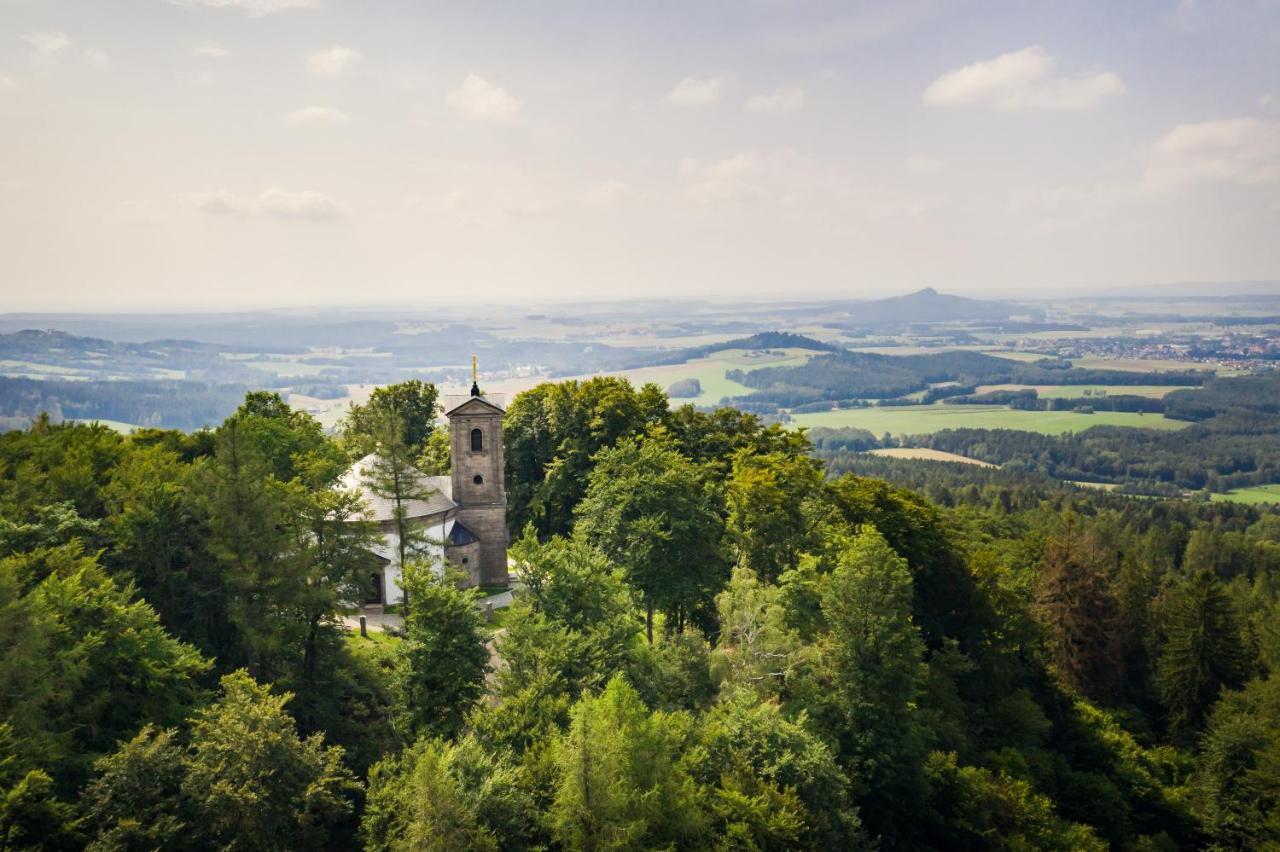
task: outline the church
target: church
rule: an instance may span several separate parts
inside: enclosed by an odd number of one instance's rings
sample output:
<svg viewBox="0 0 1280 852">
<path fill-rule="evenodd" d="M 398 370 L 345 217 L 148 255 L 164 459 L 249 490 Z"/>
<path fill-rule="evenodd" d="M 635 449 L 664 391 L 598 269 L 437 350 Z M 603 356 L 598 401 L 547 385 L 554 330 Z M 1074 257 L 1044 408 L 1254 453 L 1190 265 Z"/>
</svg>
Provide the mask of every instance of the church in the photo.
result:
<svg viewBox="0 0 1280 852">
<path fill-rule="evenodd" d="M 505 412 L 500 397 L 483 395 L 474 381 L 469 396 L 446 397 L 445 411 L 450 437 L 451 473 L 447 476 L 429 476 L 413 470 L 418 498 L 405 502 L 407 520 L 427 533 L 427 552 L 418 556 L 442 570 L 446 561 L 465 574 L 469 586 L 503 587 L 508 585 L 506 506 L 502 423 Z M 394 502 L 370 489 L 369 478 L 378 457 L 374 453 L 358 461 L 342 476 L 338 487 L 360 493 L 367 508 L 362 519 L 376 523 L 383 540 L 372 551 L 364 605 L 403 603 Z"/>
</svg>

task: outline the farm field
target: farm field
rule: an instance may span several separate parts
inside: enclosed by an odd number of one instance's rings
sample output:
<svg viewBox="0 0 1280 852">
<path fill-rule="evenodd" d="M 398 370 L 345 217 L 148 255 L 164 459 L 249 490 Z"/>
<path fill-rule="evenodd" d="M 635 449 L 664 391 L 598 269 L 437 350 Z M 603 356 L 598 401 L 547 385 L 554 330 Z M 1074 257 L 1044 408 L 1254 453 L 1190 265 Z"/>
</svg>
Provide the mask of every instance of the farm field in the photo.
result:
<svg viewBox="0 0 1280 852">
<path fill-rule="evenodd" d="M 997 391 L 1012 391 L 1034 389 L 1040 398 L 1076 398 L 1088 395 L 1097 396 L 1133 395 L 1154 398 L 1162 398 L 1172 391 L 1186 389 L 1186 386 L 1139 385 L 1128 386 L 1124 385 L 1042 385 L 997 384 L 978 386 L 975 392 L 980 394 Z"/>
<path fill-rule="evenodd" d="M 1271 503 L 1280 504 L 1280 484 L 1271 484 L 1237 489 L 1224 493 L 1215 493 L 1211 494 L 1211 500 L 1221 502 L 1236 502 L 1248 504 L 1256 504 Z"/>
<path fill-rule="evenodd" d="M 883 448 L 868 451 L 868 454 L 894 458 L 950 462 L 969 464 L 981 467 L 994 468 L 996 465 L 953 453 L 929 448 L 903 448 Z"/>
<path fill-rule="evenodd" d="M 1111 358 L 1094 356 L 1070 359 L 1073 366 L 1086 369 L 1105 369 L 1135 372 L 1174 372 L 1188 370 L 1198 370 L 1208 372 L 1216 372 L 1216 365 L 1193 361 L 1131 358 Z"/>
<path fill-rule="evenodd" d="M 1091 415 L 1069 412 L 1021 411 L 1002 406 L 952 405 L 936 404 L 927 406 L 876 407 L 860 409 L 850 409 L 794 415 L 791 423 L 800 427 L 852 427 L 865 429 L 875 434 L 908 435 L 927 434 L 951 428 L 1005 428 L 1053 435 L 1080 431 L 1099 425 L 1128 426 L 1172 430 L 1188 427 L 1186 422 L 1167 419 L 1159 415 L 1147 415 L 1125 412 L 1099 412 Z"/>
</svg>

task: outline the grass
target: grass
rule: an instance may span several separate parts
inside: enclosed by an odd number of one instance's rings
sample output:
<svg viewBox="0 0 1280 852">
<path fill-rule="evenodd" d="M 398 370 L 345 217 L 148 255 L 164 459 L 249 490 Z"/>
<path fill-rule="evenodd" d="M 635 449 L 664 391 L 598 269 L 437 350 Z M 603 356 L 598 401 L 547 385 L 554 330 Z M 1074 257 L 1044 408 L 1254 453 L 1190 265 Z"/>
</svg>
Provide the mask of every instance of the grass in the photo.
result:
<svg viewBox="0 0 1280 852">
<path fill-rule="evenodd" d="M 1270 484 L 1236 489 L 1223 493 L 1214 493 L 1210 496 L 1212 501 L 1225 502 L 1236 502 L 1254 505 L 1267 503 L 1280 504 L 1280 484 Z"/>
<path fill-rule="evenodd" d="M 998 384 L 980 386 L 976 388 L 976 393 L 985 393 L 997 391 L 1035 389 L 1040 398 L 1083 398 L 1087 390 L 1092 395 L 1115 396 L 1128 395 L 1155 398 L 1162 398 L 1172 391 L 1187 389 L 1189 386 L 1151 385 L 1043 385 Z"/>
<path fill-rule="evenodd" d="M 883 448 L 869 451 L 869 454 L 895 458 L 963 463 L 983 467 L 994 468 L 996 465 L 949 452 L 927 448 Z"/>
<path fill-rule="evenodd" d="M 699 380 L 702 392 L 698 397 L 671 399 L 673 407 L 692 402 L 697 405 L 715 405 L 724 397 L 740 396 L 752 393 L 751 388 L 725 378 L 725 372 L 734 369 L 749 371 L 763 367 L 796 366 L 803 364 L 816 353 L 808 350 L 792 349 L 777 350 L 779 355 L 753 355 L 751 351 L 739 349 L 728 349 L 717 352 L 706 358 L 694 359 L 683 364 L 649 367 L 617 372 L 612 374 L 629 380 L 637 387 L 647 382 L 658 384 L 664 390 L 676 381 L 690 378 Z"/>
<path fill-rule="evenodd" d="M 1108 425 L 1174 430 L 1186 427 L 1186 422 L 1167 419 L 1160 415 L 1119 412 L 1099 412 L 1092 414 L 1069 412 L 1021 411 L 1002 406 L 948 405 L 939 404 L 924 406 L 875 407 L 793 415 L 793 425 L 804 427 L 853 427 L 865 429 L 875 434 L 909 435 L 928 434 L 946 429 L 961 428 L 1013 429 L 1052 435 L 1083 431 L 1093 426 Z"/>
</svg>

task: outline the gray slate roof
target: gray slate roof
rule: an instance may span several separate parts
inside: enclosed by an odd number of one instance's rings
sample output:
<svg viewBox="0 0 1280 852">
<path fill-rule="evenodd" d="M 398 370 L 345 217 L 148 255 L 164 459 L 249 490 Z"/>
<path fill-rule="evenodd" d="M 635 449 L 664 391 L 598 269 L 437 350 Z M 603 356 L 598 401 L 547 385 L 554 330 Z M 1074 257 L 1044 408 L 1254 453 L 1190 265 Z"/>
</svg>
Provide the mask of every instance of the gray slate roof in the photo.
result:
<svg viewBox="0 0 1280 852">
<path fill-rule="evenodd" d="M 374 521 L 388 521 L 394 519 L 394 500 L 375 494 L 369 485 L 370 476 L 379 458 L 376 454 L 369 454 L 355 463 L 339 480 L 338 487 L 360 493 L 367 507 L 364 519 Z M 409 500 L 405 506 L 407 518 L 420 518 L 444 513 L 455 509 L 457 505 L 451 498 L 452 482 L 450 476 L 428 476 L 410 467 L 418 482 L 418 490 L 424 493 L 430 492 L 427 499 Z"/>
</svg>

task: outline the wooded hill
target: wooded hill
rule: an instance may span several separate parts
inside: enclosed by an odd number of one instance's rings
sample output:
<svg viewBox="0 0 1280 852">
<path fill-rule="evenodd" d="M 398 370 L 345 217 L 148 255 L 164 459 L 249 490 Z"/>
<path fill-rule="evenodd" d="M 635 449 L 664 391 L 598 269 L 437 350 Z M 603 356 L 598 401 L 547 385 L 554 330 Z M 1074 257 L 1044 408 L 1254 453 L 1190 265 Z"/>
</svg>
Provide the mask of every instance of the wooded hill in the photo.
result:
<svg viewBox="0 0 1280 852">
<path fill-rule="evenodd" d="M 505 428 L 513 560 L 525 585 L 495 638 L 471 595 L 411 557 L 406 562 L 407 615 L 403 634 L 362 639 L 344 629 L 335 614 L 357 593 L 375 530 L 360 520 L 352 497 L 331 487 L 350 462 L 376 445 L 383 456 L 436 473 L 449 463 L 434 423 L 435 389 L 418 381 L 379 390 L 334 439 L 271 393 L 252 393 L 218 429 L 190 434 L 148 429 L 127 437 L 99 427 L 38 423 L 0 437 L 0 832 L 9 848 L 180 849 L 645 849 L 1254 849 L 1280 844 L 1280 633 L 1280 516 L 1237 505 L 1141 500 L 1053 487 L 1003 471 L 976 471 L 974 482 L 925 482 L 930 498 L 871 477 L 825 474 L 805 437 L 734 410 L 670 409 L 660 388 L 603 378 L 538 386 L 510 403 Z M 489 641 L 502 663 L 490 673 Z"/>
</svg>

